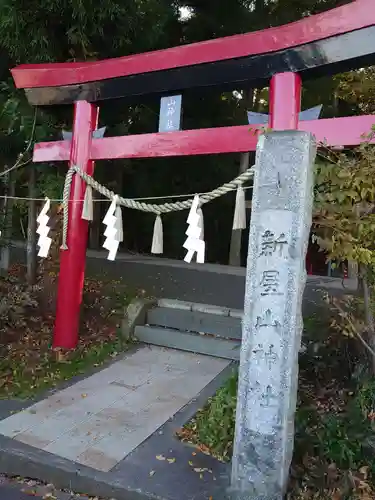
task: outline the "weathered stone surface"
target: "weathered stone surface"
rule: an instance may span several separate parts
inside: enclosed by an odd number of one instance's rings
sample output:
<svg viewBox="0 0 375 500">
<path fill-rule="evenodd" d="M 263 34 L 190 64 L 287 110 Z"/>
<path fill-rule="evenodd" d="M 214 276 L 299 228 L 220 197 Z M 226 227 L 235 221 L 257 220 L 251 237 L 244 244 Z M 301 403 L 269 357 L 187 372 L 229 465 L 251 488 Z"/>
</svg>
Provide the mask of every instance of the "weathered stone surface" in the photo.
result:
<svg viewBox="0 0 375 500">
<path fill-rule="evenodd" d="M 205 304 L 193 303 L 192 306 L 192 311 L 221 316 L 228 317 L 229 315 L 229 310 L 228 308 Z"/>
<path fill-rule="evenodd" d="M 313 167 L 316 151 L 315 141 L 308 132 L 284 131 L 261 135 L 258 143 L 249 245 L 240 369 L 239 389 L 231 488 L 232 496 L 237 499 L 258 500 L 281 500 L 285 491 L 293 451 L 294 429 L 294 418 L 298 379 L 298 354 L 301 342 L 302 320 L 301 305 L 306 279 L 305 260 L 312 215 L 313 191 Z"/>
<path fill-rule="evenodd" d="M 182 310 L 177 309 L 156 307 L 151 309 L 147 315 L 147 325 L 159 327 L 164 327 L 180 331 L 214 335 L 215 336 L 233 339 L 242 339 L 242 324 L 240 318 L 227 316 L 223 316 L 192 311 Z"/>
<path fill-rule="evenodd" d="M 240 341 L 220 338 L 210 335 L 190 333 L 161 327 L 139 326 L 135 330 L 135 337 L 139 342 L 157 346 L 165 347 L 178 350 L 191 352 L 197 354 L 203 354 L 209 356 L 237 361 L 239 360 L 240 350 L 241 345 Z"/>
<path fill-rule="evenodd" d="M 190 302 L 173 299 L 164 298 L 158 300 L 158 306 L 168 308 L 182 310 L 186 310 L 191 311 L 192 309 L 192 303 Z"/>
<path fill-rule="evenodd" d="M 121 334 L 124 339 L 129 340 L 134 336 L 134 330 L 136 326 L 143 325 L 146 323 L 146 318 L 148 310 L 156 305 L 156 301 L 149 299 L 137 298 L 132 301 L 125 309 L 121 327 Z"/>
</svg>

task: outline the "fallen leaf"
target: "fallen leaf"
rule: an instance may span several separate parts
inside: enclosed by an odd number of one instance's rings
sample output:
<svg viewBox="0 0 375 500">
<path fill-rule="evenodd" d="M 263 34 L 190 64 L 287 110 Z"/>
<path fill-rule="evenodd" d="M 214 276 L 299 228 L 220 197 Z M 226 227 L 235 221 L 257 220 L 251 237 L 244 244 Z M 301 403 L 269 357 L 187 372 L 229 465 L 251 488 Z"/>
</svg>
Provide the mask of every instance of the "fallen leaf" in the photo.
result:
<svg viewBox="0 0 375 500">
<path fill-rule="evenodd" d="M 32 496 L 36 496 L 36 491 L 34 490 L 22 489 L 21 491 L 26 494 Z"/>
<path fill-rule="evenodd" d="M 158 455 L 157 454 L 156 459 L 160 461 L 164 461 L 167 459 L 162 455 Z"/>
<path fill-rule="evenodd" d="M 171 464 L 176 462 L 176 459 L 174 458 L 168 458 L 167 461 Z"/>
<path fill-rule="evenodd" d="M 368 474 L 369 470 L 369 466 L 364 466 L 360 468 L 359 471 L 364 477 L 364 479 L 367 479 Z"/>
<path fill-rule="evenodd" d="M 153 471 L 152 469 L 149 474 L 150 477 L 152 477 L 155 473 L 154 469 Z"/>
</svg>

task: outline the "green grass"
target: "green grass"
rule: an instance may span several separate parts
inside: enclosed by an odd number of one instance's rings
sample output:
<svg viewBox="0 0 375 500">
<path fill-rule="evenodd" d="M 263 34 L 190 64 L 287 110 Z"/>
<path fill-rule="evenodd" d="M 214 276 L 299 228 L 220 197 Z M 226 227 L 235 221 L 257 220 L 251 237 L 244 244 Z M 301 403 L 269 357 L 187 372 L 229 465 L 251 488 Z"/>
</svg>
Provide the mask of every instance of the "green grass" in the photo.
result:
<svg viewBox="0 0 375 500">
<path fill-rule="evenodd" d="M 54 274 L 50 273 L 51 281 L 48 288 L 33 292 L 18 278 L 0 280 L 0 284 L 2 295 L 8 297 L 10 311 L 18 311 L 19 296 L 25 296 L 28 300 L 23 300 L 26 304 L 17 315 L 3 315 L 0 322 L 0 399 L 9 398 L 31 399 L 39 393 L 101 365 L 129 347 L 121 338 L 120 325 L 124 312 L 124 307 L 140 293 L 130 288 L 121 280 L 110 280 L 104 276 L 93 278 L 86 278 L 82 305 L 78 346 L 72 351 L 54 350 L 51 346 L 55 320 L 53 312 L 44 306 L 43 298 L 54 289 L 56 283 Z"/>
<path fill-rule="evenodd" d="M 34 397 L 41 392 L 53 388 L 62 383 L 76 376 L 82 375 L 93 369 L 102 365 L 120 353 L 126 351 L 129 346 L 119 335 L 116 339 L 112 339 L 88 346 L 79 348 L 72 352 L 72 354 L 60 357 L 57 353 L 50 350 L 46 352 L 38 361 L 37 365 L 30 369 L 29 362 L 27 358 L 23 362 L 19 360 L 9 360 L 7 359 L 0 361 L 0 372 L 3 378 L 8 377 L 8 382 L 3 384 L 0 388 L 0 399 L 16 398 L 23 399 L 29 399 Z"/>
<path fill-rule="evenodd" d="M 300 405 L 297 409 L 295 427 L 296 431 L 295 444 L 295 458 L 302 460 L 307 453 L 345 469 L 357 469 L 365 464 L 370 465 L 371 470 L 375 473 L 375 448 L 375 439 L 371 438 L 375 429 L 375 380 L 368 380 L 360 385 L 356 392 L 348 402 L 343 412 L 336 413 L 332 411 L 322 412 L 313 406 L 305 407 Z M 185 427 L 181 437 L 199 446 L 218 458 L 227 461 L 231 459 L 234 434 L 238 376 L 235 372 L 231 377 Z"/>
<path fill-rule="evenodd" d="M 356 365 L 351 340 L 343 336 L 332 333 L 328 326 L 316 318 L 309 318 L 305 323 L 305 342 L 307 350 L 300 358 L 299 398 L 295 421 L 295 445 L 293 467 L 293 481 L 297 483 L 287 500 L 308 499 L 319 500 L 333 498 L 343 500 L 361 499 L 368 500 L 375 498 L 372 486 L 368 486 L 367 479 L 371 482 L 375 472 L 375 380 L 370 378 L 357 379 L 350 377 L 347 365 Z M 184 428 L 179 433 L 180 438 L 196 445 L 205 452 L 225 461 L 231 460 L 235 426 L 238 374 L 234 373 L 230 378 Z M 361 496 L 352 490 L 360 484 L 365 485 L 371 496 Z M 332 494 L 337 488 L 348 493 L 336 497 Z M 332 470 L 336 471 L 334 482 L 332 478 Z M 360 479 L 356 479 L 357 472 Z"/>
<path fill-rule="evenodd" d="M 197 413 L 195 417 L 186 425 L 185 430 L 194 443 L 204 445 L 215 456 L 221 459 L 225 460 L 230 458 L 232 450 L 235 422 L 235 415 L 237 396 L 237 373 L 233 373 L 224 386 L 219 389 L 214 397 L 210 399 L 205 407 Z"/>
</svg>

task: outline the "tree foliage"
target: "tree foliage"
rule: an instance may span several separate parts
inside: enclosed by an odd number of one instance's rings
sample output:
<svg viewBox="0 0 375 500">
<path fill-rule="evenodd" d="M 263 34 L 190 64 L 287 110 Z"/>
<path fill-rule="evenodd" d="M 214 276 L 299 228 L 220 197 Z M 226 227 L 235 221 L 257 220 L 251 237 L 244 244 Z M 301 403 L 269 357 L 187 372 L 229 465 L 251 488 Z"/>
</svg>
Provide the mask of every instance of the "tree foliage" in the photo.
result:
<svg viewBox="0 0 375 500">
<path fill-rule="evenodd" d="M 317 234 L 319 246 L 327 252 L 327 258 L 340 261 L 351 260 L 371 267 L 375 265 L 375 185 L 373 180 L 375 175 L 375 147 L 366 141 L 353 150 L 339 153 L 328 151 L 326 157 L 328 161 L 318 162 L 316 170 L 314 229 Z"/>
<path fill-rule="evenodd" d="M 52 117 L 41 110 L 36 108 L 32 108 L 28 103 L 22 91 L 16 89 L 10 79 L 6 81 L 0 82 L 0 160 L 1 164 L 0 171 L 11 169 L 13 176 L 13 181 L 16 181 L 20 189 L 27 186 L 27 177 L 24 170 L 20 167 L 30 164 L 32 159 L 33 143 L 54 138 L 56 124 Z M 39 195 L 48 195 L 46 190 L 40 189 Z"/>
<path fill-rule="evenodd" d="M 15 163 L 20 152 L 24 151 L 30 136 L 35 112 L 29 107 L 22 91 L 15 90 L 7 72 L 14 64 L 25 63 L 103 59 L 261 29 L 285 23 L 349 2 L 349 0 L 217 0 L 105 0 L 100 3 L 92 0 L 67 1 L 63 0 L 0 0 L 0 133 L 0 160 L 2 165 Z M 128 197 L 159 196 L 210 190 L 237 175 L 240 158 L 236 155 L 222 155 L 213 157 L 176 158 L 160 161 L 152 160 L 98 162 L 95 175 L 102 182 Z M 303 99 L 304 108 L 324 104 L 324 116 L 333 116 L 341 113 L 350 114 L 368 110 L 372 72 L 366 70 L 363 74 L 353 73 L 305 84 Z M 184 95 L 183 129 L 246 124 L 246 110 L 254 103 L 244 99 L 238 99 L 230 92 L 211 91 Z M 157 131 L 159 99 L 153 97 L 146 101 L 129 104 L 124 100 L 100 103 L 100 124 L 107 126 L 107 135 L 122 135 Z M 227 263 L 234 197 L 229 195 L 205 208 L 207 245 L 210 261 Z M 56 107 L 38 111 L 34 137 L 37 141 L 61 138 L 61 129 L 71 129 L 72 107 Z M 125 232 L 125 248 L 148 253 L 150 247 L 153 217 L 132 211 L 126 219 Z M 181 213 L 165 217 L 166 256 L 180 257 L 185 214 Z M 38 190 L 56 198 L 66 169 L 64 164 L 38 166 Z M 268 111 L 268 89 L 259 89 L 256 107 L 259 111 Z M 27 178 L 22 174 L 17 180 L 17 194 L 26 195 Z M 191 14 L 190 18 L 179 19 L 179 8 L 185 6 Z M 346 110 L 341 103 L 348 103 Z"/>
<path fill-rule="evenodd" d="M 370 114 L 375 112 L 375 67 L 372 66 L 367 68 L 363 68 L 357 71 L 354 71 L 339 75 L 336 79 L 337 85 L 337 94 L 350 104 L 355 105 L 360 112 Z"/>
<path fill-rule="evenodd" d="M 2 0 L 0 4 L 0 43 L 15 63 L 28 62 L 86 60 L 118 56 L 168 46 L 170 27 L 177 21 L 178 13 L 172 3 L 166 0 L 138 0 L 125 2 L 121 0 L 107 0 L 100 2 L 93 0 L 79 0 L 75 1 L 55 0 Z"/>
</svg>

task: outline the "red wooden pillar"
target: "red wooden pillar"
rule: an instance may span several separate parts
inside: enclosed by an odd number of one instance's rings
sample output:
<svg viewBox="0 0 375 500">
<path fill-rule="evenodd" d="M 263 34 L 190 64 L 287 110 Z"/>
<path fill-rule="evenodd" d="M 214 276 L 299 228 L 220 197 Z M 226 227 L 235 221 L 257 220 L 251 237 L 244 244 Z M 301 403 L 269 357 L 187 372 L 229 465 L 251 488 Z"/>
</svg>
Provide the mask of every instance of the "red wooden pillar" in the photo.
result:
<svg viewBox="0 0 375 500">
<path fill-rule="evenodd" d="M 88 233 L 88 222 L 81 219 L 86 184 L 78 175 L 74 175 L 71 187 L 69 202 L 69 214 L 67 240 L 68 249 L 60 251 L 60 267 L 53 346 L 55 348 L 74 349 L 77 344 L 84 275 Z M 98 117 L 98 107 L 86 101 L 77 101 L 74 106 L 74 112 L 73 131 L 70 155 L 70 165 L 75 164 L 90 175 L 94 173 L 94 162 L 89 159 L 92 134 L 97 127 Z"/>
<path fill-rule="evenodd" d="M 297 73 L 287 72 L 274 75 L 271 80 L 270 89 L 270 120 L 269 125 L 271 129 L 278 130 L 298 130 L 299 114 L 301 110 L 301 98 L 302 84 L 300 76 Z"/>
</svg>

